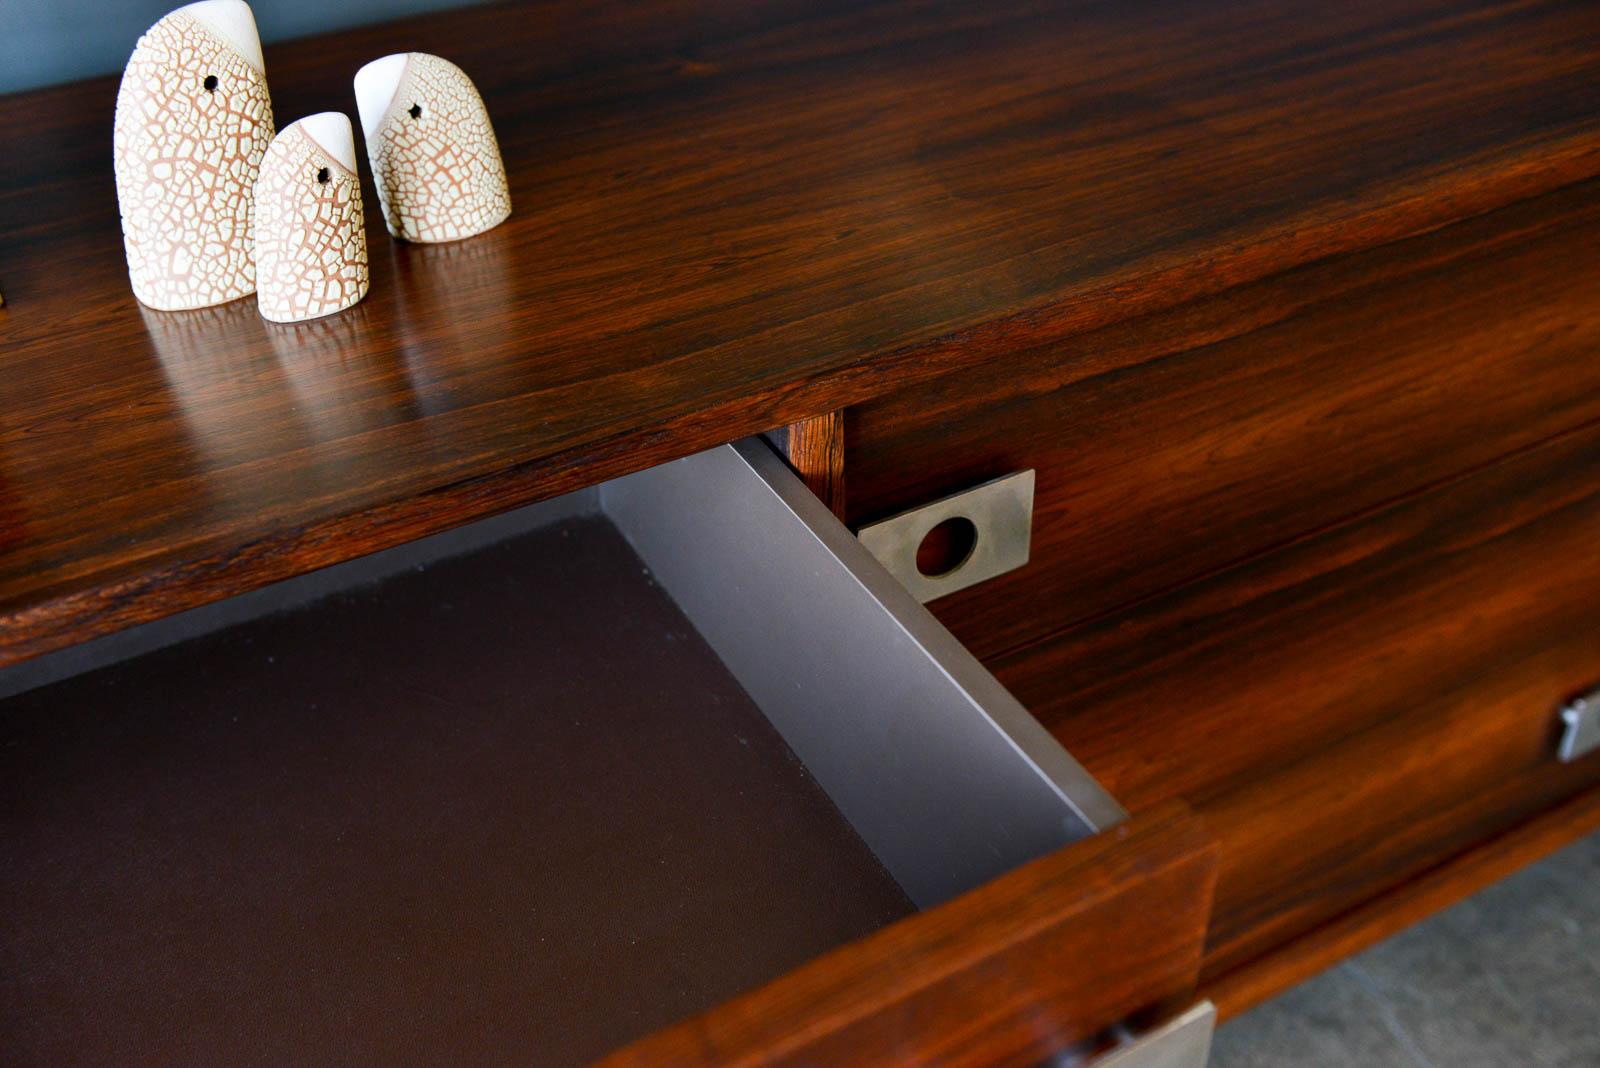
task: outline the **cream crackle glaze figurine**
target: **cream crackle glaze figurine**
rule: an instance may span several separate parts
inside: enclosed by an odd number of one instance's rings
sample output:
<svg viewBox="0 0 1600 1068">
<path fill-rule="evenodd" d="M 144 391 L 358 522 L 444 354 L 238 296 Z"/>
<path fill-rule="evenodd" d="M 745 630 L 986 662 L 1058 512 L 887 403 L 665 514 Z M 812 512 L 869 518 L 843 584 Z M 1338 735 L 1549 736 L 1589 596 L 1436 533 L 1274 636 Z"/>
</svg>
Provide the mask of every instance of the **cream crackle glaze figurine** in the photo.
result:
<svg viewBox="0 0 1600 1068">
<path fill-rule="evenodd" d="M 356 304 L 368 293 L 369 271 L 361 190 L 357 175 L 352 124 L 342 112 L 323 112 L 297 120 L 276 137 L 263 159 L 255 189 L 256 211 L 256 259 L 259 312 L 273 322 L 296 322 L 331 314 Z"/>
<path fill-rule="evenodd" d="M 509 216 L 511 205 L 505 169 L 485 106 L 472 81 L 455 65 L 434 55 L 414 52 L 389 55 L 363 66 L 355 77 L 355 93 L 379 199 L 391 235 L 412 242 L 447 242 L 473 236 L 495 227 Z"/>
<path fill-rule="evenodd" d="M 125 69 L 117 98 L 114 131 L 115 176 L 129 273 L 135 295 L 144 305 L 161 310 L 192 310 L 245 297 L 255 290 L 252 196 L 260 162 L 273 136 L 273 118 L 259 39 L 251 10 L 243 0 L 202 0 L 170 12 L 141 37 Z"/>
</svg>

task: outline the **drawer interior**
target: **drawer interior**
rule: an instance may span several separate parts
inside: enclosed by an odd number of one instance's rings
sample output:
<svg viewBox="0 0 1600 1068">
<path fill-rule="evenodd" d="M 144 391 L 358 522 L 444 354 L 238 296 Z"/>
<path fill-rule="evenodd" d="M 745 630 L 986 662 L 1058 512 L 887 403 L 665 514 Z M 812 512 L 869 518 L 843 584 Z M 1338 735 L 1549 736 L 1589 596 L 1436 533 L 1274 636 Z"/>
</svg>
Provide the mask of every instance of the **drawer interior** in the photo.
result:
<svg viewBox="0 0 1600 1068">
<path fill-rule="evenodd" d="M 747 441 L 19 666 L 0 678 L 0 775 L 7 787 L 0 818 L 0 1028 L 14 1063 L 139 1059 L 220 1063 L 256 1054 L 285 1059 L 581 1062 L 786 972 L 814 956 L 953 896 L 1119 818 L 1118 807 L 856 544 L 761 444 Z"/>
</svg>

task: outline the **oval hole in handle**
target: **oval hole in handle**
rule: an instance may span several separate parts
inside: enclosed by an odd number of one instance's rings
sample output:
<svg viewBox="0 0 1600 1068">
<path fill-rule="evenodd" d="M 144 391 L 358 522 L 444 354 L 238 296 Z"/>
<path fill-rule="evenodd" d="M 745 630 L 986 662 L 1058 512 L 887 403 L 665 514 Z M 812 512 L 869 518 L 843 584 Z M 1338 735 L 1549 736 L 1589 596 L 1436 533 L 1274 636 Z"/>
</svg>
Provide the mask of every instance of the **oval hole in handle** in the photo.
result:
<svg viewBox="0 0 1600 1068">
<path fill-rule="evenodd" d="M 967 517 L 958 515 L 949 517 L 934 525 L 923 538 L 916 551 L 916 565 L 919 572 L 926 577 L 943 577 L 951 574 L 971 560 L 979 534 L 976 525 Z"/>
</svg>

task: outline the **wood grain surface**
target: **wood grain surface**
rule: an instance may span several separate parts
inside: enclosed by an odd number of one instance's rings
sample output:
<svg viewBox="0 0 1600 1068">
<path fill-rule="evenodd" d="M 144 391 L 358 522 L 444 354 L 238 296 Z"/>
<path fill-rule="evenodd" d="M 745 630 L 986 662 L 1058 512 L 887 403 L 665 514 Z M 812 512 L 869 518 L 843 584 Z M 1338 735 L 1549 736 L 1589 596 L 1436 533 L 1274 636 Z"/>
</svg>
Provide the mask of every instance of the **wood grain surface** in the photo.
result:
<svg viewBox="0 0 1600 1068">
<path fill-rule="evenodd" d="M 845 458 L 845 411 L 836 410 L 768 432 L 767 438 L 812 491 L 841 519 L 846 515 Z"/>
<path fill-rule="evenodd" d="M 599 1062 L 604 1067 L 935 1064 L 947 1066 L 1036 1065 L 1067 1049 L 1093 1043 L 1108 1022 L 1184 1000 L 1192 992 L 1215 868 L 1214 847 L 1200 825 L 1182 805 L 1167 805 L 1029 864 L 969 894 L 828 954 L 756 990 L 649 1037 Z"/>
<path fill-rule="evenodd" d="M 1304 980 L 1542 858 L 1582 836 L 1600 831 L 1600 788 L 1591 788 L 1425 871 L 1409 881 L 1355 907 L 1310 932 L 1206 983 L 1204 993 L 1216 1003 L 1221 1019 L 1234 1017 L 1282 990 Z"/>
<path fill-rule="evenodd" d="M 859 524 L 1016 469 L 1036 469 L 1032 559 L 1023 569 L 941 599 L 929 607 L 979 656 L 992 656 L 1213 573 L 1600 418 L 1600 183 L 1586 183 L 1381 248 L 1336 258 L 917 386 L 849 410 L 850 522 Z"/>
<path fill-rule="evenodd" d="M 1202 813 L 1221 846 L 1217 897 L 1207 947 L 1207 976 L 1231 971 L 1600 781 L 1600 757 L 1565 765 L 1555 761 L 1559 706 L 1600 680 L 1600 635 L 1592 610 L 1600 595 L 1600 425 L 1592 425 L 1380 511 L 1000 659 L 993 670 L 1117 798 L 1134 811 L 1180 796 Z"/>
<path fill-rule="evenodd" d="M 0 253 L 8 303 L 0 314 L 0 665 L 718 443 L 838 409 L 946 369 L 978 364 L 1322 257 L 1387 241 L 1600 174 L 1600 9 L 1552 0 L 1398 0 L 1300 9 L 1271 0 L 1027 3 L 660 0 L 592 5 L 568 1 L 458 11 L 268 48 L 267 69 L 281 119 L 350 103 L 352 72 L 370 57 L 423 46 L 460 64 L 482 89 L 506 157 L 516 214 L 491 235 L 454 246 L 414 247 L 391 242 L 371 216 L 372 295 L 353 311 L 302 327 L 269 327 L 248 301 L 187 317 L 141 312 L 127 287 L 110 180 L 113 78 L 10 96 L 0 109 Z"/>
</svg>

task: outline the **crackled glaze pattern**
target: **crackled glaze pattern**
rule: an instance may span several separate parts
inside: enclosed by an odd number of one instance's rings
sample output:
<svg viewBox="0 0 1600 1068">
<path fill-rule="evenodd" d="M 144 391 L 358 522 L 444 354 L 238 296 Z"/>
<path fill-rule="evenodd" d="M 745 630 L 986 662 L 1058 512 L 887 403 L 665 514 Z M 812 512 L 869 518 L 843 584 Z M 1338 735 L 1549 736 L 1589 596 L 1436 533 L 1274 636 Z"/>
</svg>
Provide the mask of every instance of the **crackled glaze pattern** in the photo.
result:
<svg viewBox="0 0 1600 1068">
<path fill-rule="evenodd" d="M 272 144 L 264 158 L 256 188 L 256 258 L 260 315 L 275 322 L 293 322 L 329 314 L 357 304 L 368 292 L 369 276 L 361 192 L 358 178 L 296 124 L 285 129 Z"/>
<path fill-rule="evenodd" d="M 198 20 L 180 9 L 159 21 L 140 39 L 125 71 L 117 98 L 114 134 L 115 174 L 129 274 L 136 297 L 150 307 L 163 310 L 193 309 L 245 297 L 256 288 L 252 252 L 252 193 L 261 159 L 273 135 L 273 118 L 265 76 Z"/>
<path fill-rule="evenodd" d="M 369 157 L 388 229 L 396 237 L 415 242 L 444 242 L 472 236 L 498 225 L 510 214 L 510 200 L 505 170 L 486 108 L 472 81 L 455 64 L 428 54 L 410 52 L 400 84 L 375 134 L 367 139 Z"/>
</svg>

